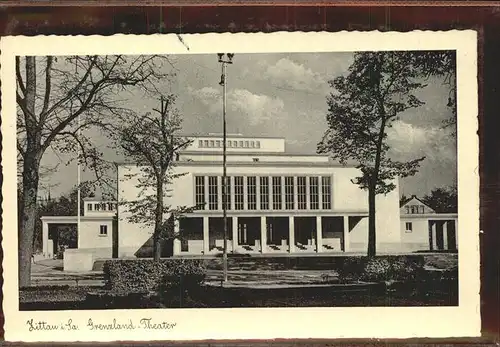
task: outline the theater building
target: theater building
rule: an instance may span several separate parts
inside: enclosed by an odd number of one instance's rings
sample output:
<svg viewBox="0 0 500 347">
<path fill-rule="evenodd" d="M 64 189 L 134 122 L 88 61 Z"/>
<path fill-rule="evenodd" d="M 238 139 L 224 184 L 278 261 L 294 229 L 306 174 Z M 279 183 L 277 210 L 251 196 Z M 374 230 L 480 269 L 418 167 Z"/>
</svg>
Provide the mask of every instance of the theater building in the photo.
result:
<svg viewBox="0 0 500 347">
<path fill-rule="evenodd" d="M 286 151 L 284 138 L 274 137 L 247 137 L 238 134 L 227 136 L 227 205 L 228 253 L 270 254 L 283 253 L 304 254 L 344 252 L 366 252 L 368 229 L 368 205 L 367 192 L 360 189 L 352 180 L 360 174 L 354 166 L 342 166 L 323 155 L 290 153 Z M 174 173 L 181 175 L 173 180 L 166 203 L 172 206 L 202 206 L 195 211 L 186 215 L 175 224 L 182 237 L 173 244 L 173 256 L 213 255 L 222 252 L 224 236 L 222 187 L 223 159 L 222 150 L 223 144 L 222 135 L 210 134 L 205 136 L 189 136 L 194 142 L 176 157 Z M 141 167 L 123 164 L 118 167 L 118 188 L 120 202 L 118 206 L 118 253 L 120 257 L 136 256 L 139 249 L 150 242 L 153 226 L 130 222 L 131 213 L 123 202 L 138 200 L 144 192 L 137 186 Z M 376 208 L 377 250 L 381 252 L 397 252 L 401 250 L 399 194 L 398 183 L 396 179 L 396 189 L 389 194 L 377 196 Z"/>
</svg>

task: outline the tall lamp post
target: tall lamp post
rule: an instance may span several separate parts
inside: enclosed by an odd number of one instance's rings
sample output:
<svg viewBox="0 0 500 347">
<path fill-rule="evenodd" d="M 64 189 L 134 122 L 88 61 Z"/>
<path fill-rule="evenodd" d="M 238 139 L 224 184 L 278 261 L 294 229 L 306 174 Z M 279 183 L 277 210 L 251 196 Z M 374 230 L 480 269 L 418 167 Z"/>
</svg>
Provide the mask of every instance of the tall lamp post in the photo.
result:
<svg viewBox="0 0 500 347">
<path fill-rule="evenodd" d="M 228 237 L 227 232 L 227 201 L 228 203 L 227 194 L 227 180 L 226 157 L 226 87 L 226 67 L 228 64 L 232 64 L 234 54 L 230 53 L 225 54 L 223 53 L 218 53 L 218 62 L 221 63 L 222 68 L 222 72 L 220 84 L 223 88 L 223 166 L 222 189 L 222 197 L 223 219 L 224 240 L 223 247 L 223 281 L 227 283 L 228 277 L 227 250 L 227 241 Z"/>
</svg>

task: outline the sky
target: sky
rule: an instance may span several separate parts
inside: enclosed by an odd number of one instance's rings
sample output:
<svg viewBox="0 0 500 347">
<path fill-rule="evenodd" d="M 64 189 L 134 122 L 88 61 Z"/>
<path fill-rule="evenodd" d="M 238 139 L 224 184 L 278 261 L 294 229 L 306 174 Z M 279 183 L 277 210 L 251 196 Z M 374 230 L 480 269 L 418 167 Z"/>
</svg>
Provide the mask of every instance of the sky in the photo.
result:
<svg viewBox="0 0 500 347">
<path fill-rule="evenodd" d="M 233 65 L 227 67 L 227 133 L 241 133 L 245 135 L 281 136 L 286 138 L 286 148 L 288 152 L 313 154 L 326 129 L 327 96 L 331 90 L 328 81 L 340 75 L 345 75 L 353 59 L 352 53 L 325 53 L 235 54 Z M 426 103 L 422 106 L 405 112 L 388 132 L 388 141 L 392 148 L 392 154 L 395 159 L 409 160 L 427 156 L 415 176 L 400 180 L 400 195 L 425 195 L 435 188 L 454 184 L 456 180 L 456 142 L 451 129 L 442 129 L 442 122 L 452 115 L 447 105 L 450 88 L 439 79 L 431 78 L 424 82 L 428 85 L 417 93 L 418 97 Z M 183 133 L 197 133 L 222 132 L 222 88 L 219 84 L 221 76 L 221 68 L 215 54 L 205 55 L 181 55 L 168 57 L 173 64 L 164 66 L 176 75 L 158 86 L 161 91 L 178 95 L 176 105 L 183 118 Z M 77 169 L 75 164 L 65 165 L 68 155 L 64 157 L 48 150 L 41 163 L 49 168 L 58 165 L 54 173 L 43 178 L 41 195 L 46 194 L 49 186 L 52 197 L 67 193 L 76 183 Z M 158 100 L 148 99 L 140 95 L 128 93 L 122 98 L 125 105 L 144 113 L 158 106 Z M 89 133 L 98 145 L 106 145 L 106 139 L 98 131 Z M 113 150 L 107 149 L 103 151 L 108 160 L 119 159 Z M 82 180 L 91 179 L 93 174 L 82 171 Z"/>
</svg>

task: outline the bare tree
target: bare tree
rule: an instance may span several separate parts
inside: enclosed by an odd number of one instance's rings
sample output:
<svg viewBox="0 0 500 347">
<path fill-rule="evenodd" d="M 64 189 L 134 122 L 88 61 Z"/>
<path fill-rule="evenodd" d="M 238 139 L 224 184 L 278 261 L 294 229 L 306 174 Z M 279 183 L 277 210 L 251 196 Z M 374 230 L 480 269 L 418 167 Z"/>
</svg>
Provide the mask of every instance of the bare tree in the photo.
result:
<svg viewBox="0 0 500 347">
<path fill-rule="evenodd" d="M 156 84 L 169 75 L 162 72 L 162 65 L 166 58 L 155 56 L 136 56 L 126 57 L 118 55 L 114 56 L 29 57 L 16 57 L 17 101 L 17 145 L 21 190 L 19 208 L 20 223 L 18 231 L 19 241 L 19 286 L 26 286 L 30 284 L 32 246 L 33 236 L 37 214 L 37 198 L 42 157 L 49 147 L 59 152 L 80 153 L 77 159 L 94 171 L 98 179 L 102 177 L 105 163 L 102 159 L 102 154 L 92 143 L 92 139 L 85 136 L 84 131 L 92 127 L 99 127 L 106 129 L 115 117 L 127 111 L 120 96 L 133 90 L 147 94 L 157 93 Z"/>
<path fill-rule="evenodd" d="M 191 140 L 182 137 L 178 134 L 181 129 L 182 119 L 174 106 L 175 100 L 174 94 L 161 98 L 161 104 L 160 109 L 153 109 L 154 112 L 132 117 L 122 122 L 123 126 L 118 128 L 116 132 L 118 136 L 119 145 L 123 148 L 126 157 L 140 167 L 140 171 L 127 174 L 128 178 L 135 177 L 138 181 L 137 187 L 140 192 L 138 199 L 119 203 L 125 205 L 131 214 L 129 221 L 137 223 L 144 223 L 148 225 L 154 224 L 153 239 L 153 259 L 159 261 L 161 254 L 161 242 L 165 239 L 172 240 L 178 237 L 174 232 L 174 222 L 184 214 L 192 211 L 194 207 L 182 206 L 172 206 L 165 204 L 165 198 L 169 196 L 171 189 L 167 186 L 183 173 L 174 173 L 175 159 L 178 152 L 190 144 Z"/>
</svg>

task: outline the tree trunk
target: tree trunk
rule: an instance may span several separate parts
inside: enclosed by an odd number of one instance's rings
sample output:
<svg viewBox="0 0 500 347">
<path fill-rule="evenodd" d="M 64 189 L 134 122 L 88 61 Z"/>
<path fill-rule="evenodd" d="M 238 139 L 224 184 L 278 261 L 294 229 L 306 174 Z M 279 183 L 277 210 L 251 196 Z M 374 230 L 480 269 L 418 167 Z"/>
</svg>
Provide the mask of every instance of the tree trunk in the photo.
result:
<svg viewBox="0 0 500 347">
<path fill-rule="evenodd" d="M 156 207 L 155 216 L 155 227 L 153 237 L 153 261 L 160 261 L 161 255 L 161 235 L 163 220 L 163 182 L 160 181 L 160 178 L 158 178 L 157 189 L 156 195 L 157 195 Z"/>
<path fill-rule="evenodd" d="M 376 201 L 375 186 L 371 185 L 368 190 L 369 210 L 368 233 L 368 246 L 367 257 L 374 257 L 376 254 Z"/>
<path fill-rule="evenodd" d="M 39 169 L 41 154 L 40 141 L 41 137 L 41 133 L 38 128 L 35 113 L 36 89 L 36 62 L 34 57 L 26 57 L 26 80 L 24 100 L 25 106 L 23 111 L 26 125 L 26 148 L 23 160 L 23 170 L 22 174 L 23 180 L 23 191 L 19 214 L 20 225 L 18 227 L 18 237 L 19 287 L 31 285 L 31 261 L 33 253 L 33 239 L 37 216 L 37 198 L 39 178 Z"/>
<path fill-rule="evenodd" d="M 19 213 L 21 217 L 21 224 L 18 229 L 18 233 L 19 251 L 18 255 L 19 265 L 19 287 L 31 285 L 31 262 L 33 251 L 33 239 L 37 216 L 37 196 L 39 176 L 39 164 L 37 159 L 29 159 L 27 155 L 24 160 L 23 179 L 23 199 Z"/>
</svg>

